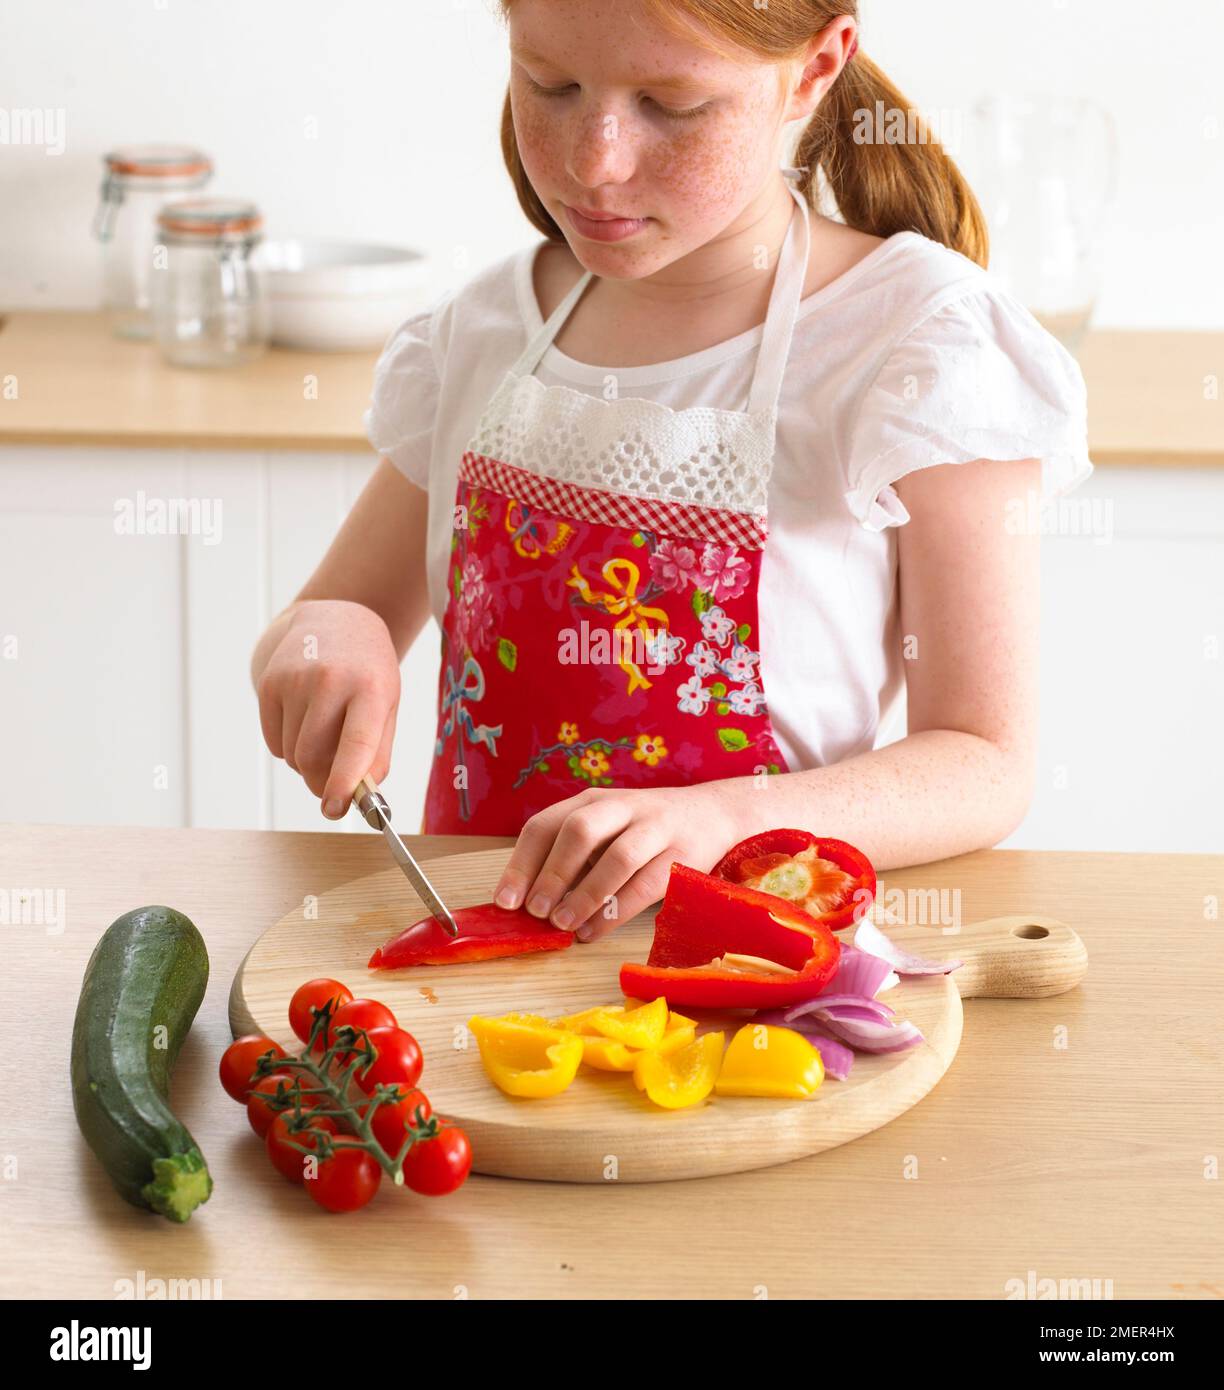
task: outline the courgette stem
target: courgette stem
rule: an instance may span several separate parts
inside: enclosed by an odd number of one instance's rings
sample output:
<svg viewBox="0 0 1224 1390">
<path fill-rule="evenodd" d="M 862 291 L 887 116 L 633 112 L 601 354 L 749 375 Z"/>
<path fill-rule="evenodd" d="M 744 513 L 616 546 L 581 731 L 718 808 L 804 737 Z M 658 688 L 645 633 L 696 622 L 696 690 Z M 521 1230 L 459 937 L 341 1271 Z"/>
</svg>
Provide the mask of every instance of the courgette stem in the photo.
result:
<svg viewBox="0 0 1224 1390">
<path fill-rule="evenodd" d="M 189 1151 L 153 1161 L 154 1180 L 141 1189 L 142 1197 L 152 1210 L 176 1222 L 186 1222 L 195 1208 L 207 1200 L 212 1190 L 212 1180 L 201 1152 L 194 1148 Z"/>
</svg>

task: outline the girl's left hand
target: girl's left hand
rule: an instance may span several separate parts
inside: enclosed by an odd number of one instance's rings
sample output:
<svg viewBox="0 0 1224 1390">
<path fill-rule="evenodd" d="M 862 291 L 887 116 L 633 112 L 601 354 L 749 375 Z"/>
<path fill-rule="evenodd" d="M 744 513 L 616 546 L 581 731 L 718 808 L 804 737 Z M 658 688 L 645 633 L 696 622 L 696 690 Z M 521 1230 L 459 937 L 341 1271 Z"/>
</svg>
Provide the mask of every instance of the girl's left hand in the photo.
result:
<svg viewBox="0 0 1224 1390">
<path fill-rule="evenodd" d="M 494 901 L 507 909 L 525 905 L 528 911 L 562 929 L 574 930 L 580 942 L 599 938 L 664 896 L 673 860 L 707 871 L 730 846 L 746 835 L 741 805 L 746 785 L 750 793 L 754 782 L 750 778 L 688 786 L 636 789 L 590 788 L 544 809 L 526 821 L 494 894 Z"/>
</svg>

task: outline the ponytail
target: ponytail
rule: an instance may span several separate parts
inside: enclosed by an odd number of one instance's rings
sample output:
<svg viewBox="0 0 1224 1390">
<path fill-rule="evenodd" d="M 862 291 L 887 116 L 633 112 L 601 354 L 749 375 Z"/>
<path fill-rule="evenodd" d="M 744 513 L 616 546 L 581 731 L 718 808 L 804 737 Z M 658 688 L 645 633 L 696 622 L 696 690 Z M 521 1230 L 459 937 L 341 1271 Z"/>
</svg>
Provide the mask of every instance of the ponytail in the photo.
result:
<svg viewBox="0 0 1224 1390">
<path fill-rule="evenodd" d="M 879 68 L 859 50 L 841 72 L 806 125 L 796 147 L 794 164 L 803 171 L 798 186 L 814 206 L 812 183 L 819 168 L 842 217 L 849 227 L 885 238 L 903 229 L 916 231 L 955 250 L 985 268 L 989 257 L 989 237 L 984 215 L 967 181 L 919 116 Z M 919 138 L 889 144 L 874 126 L 877 109 L 904 113 L 907 133 L 912 129 Z M 863 140 L 864 116 L 874 138 Z"/>
</svg>

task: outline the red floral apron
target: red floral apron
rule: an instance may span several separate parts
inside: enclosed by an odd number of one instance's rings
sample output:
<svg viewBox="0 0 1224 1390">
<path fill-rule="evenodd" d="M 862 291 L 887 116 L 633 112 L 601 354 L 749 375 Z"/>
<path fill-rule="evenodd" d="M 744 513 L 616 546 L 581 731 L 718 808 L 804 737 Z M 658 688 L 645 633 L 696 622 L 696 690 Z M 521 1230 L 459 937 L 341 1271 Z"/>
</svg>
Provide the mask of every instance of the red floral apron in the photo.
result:
<svg viewBox="0 0 1224 1390">
<path fill-rule="evenodd" d="M 591 279 L 587 271 L 540 329 L 495 392 L 460 463 L 448 577 L 435 753 L 423 821 L 424 832 L 515 835 L 534 812 L 586 788 L 668 786 L 788 770 L 770 724 L 761 670 L 757 602 L 779 394 L 808 260 L 808 205 L 791 183 L 797 206 L 778 262 L 746 412 L 694 406 L 680 411 L 636 398 L 608 399 L 538 382 L 533 371 Z"/>
</svg>

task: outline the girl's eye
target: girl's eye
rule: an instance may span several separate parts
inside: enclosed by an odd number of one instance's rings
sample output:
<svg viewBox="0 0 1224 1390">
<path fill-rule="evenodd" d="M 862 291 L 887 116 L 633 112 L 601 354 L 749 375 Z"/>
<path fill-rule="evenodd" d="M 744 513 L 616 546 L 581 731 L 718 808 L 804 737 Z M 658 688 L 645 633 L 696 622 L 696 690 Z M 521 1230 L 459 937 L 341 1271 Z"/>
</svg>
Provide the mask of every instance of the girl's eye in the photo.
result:
<svg viewBox="0 0 1224 1390">
<path fill-rule="evenodd" d="M 690 108 L 683 109 L 671 108 L 657 102 L 653 102 L 659 113 L 668 119 L 677 120 L 691 119 L 705 112 L 714 103 L 706 103 Z M 569 84 L 559 87 L 546 87 L 527 77 L 528 85 L 537 93 L 547 96 L 562 96 L 574 89 L 575 84 Z"/>
<path fill-rule="evenodd" d="M 662 115 L 669 119 L 680 120 L 691 119 L 705 112 L 712 103 L 705 103 L 691 108 L 683 109 L 670 108 L 656 102 L 654 104 Z"/>
<path fill-rule="evenodd" d="M 531 88 L 536 92 L 541 94 L 550 96 L 563 95 L 572 88 L 573 84 L 569 84 L 565 86 L 554 88 L 547 87 L 540 84 L 528 77 L 526 80 Z"/>
</svg>

